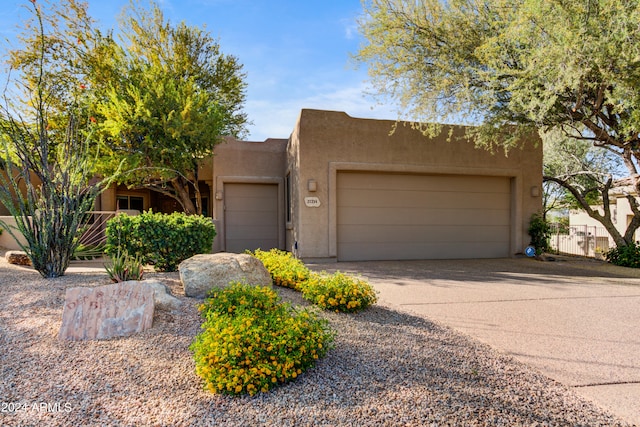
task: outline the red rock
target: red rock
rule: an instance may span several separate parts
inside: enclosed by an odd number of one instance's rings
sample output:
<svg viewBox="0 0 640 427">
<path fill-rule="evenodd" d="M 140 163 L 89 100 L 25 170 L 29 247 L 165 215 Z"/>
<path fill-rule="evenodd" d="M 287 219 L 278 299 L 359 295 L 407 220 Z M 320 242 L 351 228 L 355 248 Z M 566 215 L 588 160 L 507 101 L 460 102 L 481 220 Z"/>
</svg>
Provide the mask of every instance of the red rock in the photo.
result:
<svg viewBox="0 0 640 427">
<path fill-rule="evenodd" d="M 6 261 L 10 264 L 26 266 L 31 266 L 31 260 L 25 252 L 21 251 L 7 251 L 5 254 Z"/>
<path fill-rule="evenodd" d="M 151 327 L 154 313 L 154 290 L 149 286 L 139 282 L 125 282 L 93 288 L 80 287 L 67 289 L 59 337 L 60 339 L 79 340 L 105 339 L 126 336 L 141 332 Z"/>
</svg>

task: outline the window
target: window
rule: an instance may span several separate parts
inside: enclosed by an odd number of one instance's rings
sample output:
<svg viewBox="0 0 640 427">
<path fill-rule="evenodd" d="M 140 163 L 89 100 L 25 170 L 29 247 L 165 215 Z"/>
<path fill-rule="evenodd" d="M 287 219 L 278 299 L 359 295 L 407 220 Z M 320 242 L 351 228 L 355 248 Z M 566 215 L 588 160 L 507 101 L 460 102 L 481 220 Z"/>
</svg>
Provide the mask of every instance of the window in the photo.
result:
<svg viewBox="0 0 640 427">
<path fill-rule="evenodd" d="M 141 212 L 144 210 L 144 201 L 143 197 L 139 196 L 117 195 L 117 210 L 137 210 Z"/>
<path fill-rule="evenodd" d="M 208 199 L 208 197 L 201 197 L 202 209 L 202 215 L 206 217 L 208 217 L 209 216 L 208 209 L 209 204 Z M 191 200 L 194 206 L 195 208 L 196 206 L 196 199 L 194 198 L 189 199 Z"/>
<path fill-rule="evenodd" d="M 285 181 L 285 187 L 286 187 L 285 191 L 286 215 L 286 222 L 289 223 L 291 222 L 292 213 L 291 196 L 291 176 L 290 172 L 286 174 Z"/>
</svg>

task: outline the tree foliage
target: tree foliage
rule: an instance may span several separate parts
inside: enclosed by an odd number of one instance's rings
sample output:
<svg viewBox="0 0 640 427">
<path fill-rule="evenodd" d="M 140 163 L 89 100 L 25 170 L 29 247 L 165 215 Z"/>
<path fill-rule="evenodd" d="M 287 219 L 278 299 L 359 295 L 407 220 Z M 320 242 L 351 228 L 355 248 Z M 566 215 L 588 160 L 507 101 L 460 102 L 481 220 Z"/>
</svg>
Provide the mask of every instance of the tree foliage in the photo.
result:
<svg viewBox="0 0 640 427">
<path fill-rule="evenodd" d="M 19 109 L 7 100 L 1 109 L 0 126 L 0 146 L 5 155 L 0 157 L 0 200 L 7 208 L 16 221 L 16 228 L 2 224 L 17 240 L 17 233 L 22 234 L 27 242 L 21 247 L 29 256 L 35 269 L 44 277 L 51 278 L 63 275 L 78 244 L 81 231 L 88 219 L 87 212 L 92 208 L 96 197 L 108 182 L 92 180 L 88 141 L 78 133 L 77 104 L 72 96 L 63 94 L 50 71 L 57 68 L 48 62 L 58 60 L 50 55 L 45 15 L 35 3 L 32 10 L 39 36 L 32 41 L 33 57 L 21 68 L 22 85 L 27 101 Z M 64 116 L 68 121 L 64 131 L 51 129 L 51 119 L 60 119 Z"/>
<path fill-rule="evenodd" d="M 124 172 L 117 180 L 130 186 L 149 188 L 174 198 L 179 202 L 187 213 L 202 213 L 198 184 L 198 168 L 202 159 L 212 156 L 214 145 L 225 135 L 243 135 L 247 119 L 241 109 L 245 99 L 245 83 L 241 65 L 235 57 L 223 54 L 217 41 L 203 30 L 181 23 L 174 26 L 165 20 L 162 12 L 156 4 L 149 11 L 132 2 L 121 20 L 122 45 L 113 48 L 114 54 L 104 68 L 114 67 L 104 91 L 96 94 L 95 113 L 104 137 L 102 150 L 103 160 L 100 172 L 110 175 L 120 160 L 125 161 Z M 103 76 L 95 75 L 96 86 L 104 86 Z M 195 192 L 196 206 L 190 201 L 189 187 Z"/>
<path fill-rule="evenodd" d="M 33 6 L 39 10 L 39 19 L 33 15 L 24 22 L 17 38 L 18 45 L 9 47 L 6 62 L 13 77 L 5 89 L 4 97 L 8 107 L 28 121 L 37 121 L 37 110 L 32 94 L 38 90 L 47 106 L 47 127 L 52 141 L 65 138 L 70 112 L 69 106 L 73 104 L 73 115 L 82 114 L 81 120 L 76 122 L 79 131 L 85 130 L 85 124 L 88 88 L 87 75 L 95 72 L 96 58 L 111 56 L 104 49 L 103 36 L 95 27 L 95 21 L 88 15 L 87 4 L 77 0 L 66 0 L 61 2 L 33 1 Z"/>
<path fill-rule="evenodd" d="M 580 209 L 584 203 L 591 206 L 600 204 L 604 197 L 600 192 L 606 185 L 608 180 L 623 172 L 620 163 L 619 158 L 612 153 L 595 146 L 589 141 L 568 137 L 557 129 L 543 134 L 544 145 L 543 150 L 544 155 L 543 175 L 546 179 L 544 185 L 546 191 L 543 197 L 543 208 L 546 212 L 552 209 Z M 575 190 L 576 196 L 569 191 L 558 182 L 570 184 Z"/>
<path fill-rule="evenodd" d="M 566 137 L 587 142 L 616 156 L 625 167 L 628 183 L 636 194 L 640 193 L 640 176 L 638 169 L 640 158 L 640 95 L 637 89 L 640 82 L 640 2 L 624 0 L 554 1 L 523 0 L 365 0 L 365 14 L 359 27 L 367 42 L 355 57 L 368 64 L 373 85 L 381 95 L 395 99 L 408 117 L 419 122 L 463 121 L 480 125 L 468 131 L 480 145 L 493 149 L 500 147 L 508 149 L 516 146 L 521 136 L 532 129 L 561 131 Z M 628 197 L 635 216 L 624 235 L 613 236 L 619 246 L 627 244 L 640 223 L 640 210 L 634 198 Z M 609 219 L 581 202 L 582 207 L 608 228 L 613 225 Z M 599 193 L 605 194 L 618 182 L 600 177 Z M 580 193 L 570 182 L 559 178 L 555 181 L 576 196 Z M 520 125 L 504 133 L 504 125 Z M 431 132 L 434 126 L 422 129 Z"/>
</svg>

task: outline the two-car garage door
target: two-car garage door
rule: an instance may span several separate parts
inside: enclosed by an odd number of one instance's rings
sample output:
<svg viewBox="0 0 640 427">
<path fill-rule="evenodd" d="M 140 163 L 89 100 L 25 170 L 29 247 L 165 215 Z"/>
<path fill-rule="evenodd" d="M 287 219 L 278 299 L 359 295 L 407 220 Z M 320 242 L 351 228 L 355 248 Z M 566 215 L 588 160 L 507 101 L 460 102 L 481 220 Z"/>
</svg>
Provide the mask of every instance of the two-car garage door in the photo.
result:
<svg viewBox="0 0 640 427">
<path fill-rule="evenodd" d="M 505 177 L 454 175 L 425 175 L 361 172 L 339 172 L 337 180 L 337 253 L 339 261 L 372 260 L 484 258 L 508 257 L 510 253 L 511 193 L 510 179 Z"/>
</svg>

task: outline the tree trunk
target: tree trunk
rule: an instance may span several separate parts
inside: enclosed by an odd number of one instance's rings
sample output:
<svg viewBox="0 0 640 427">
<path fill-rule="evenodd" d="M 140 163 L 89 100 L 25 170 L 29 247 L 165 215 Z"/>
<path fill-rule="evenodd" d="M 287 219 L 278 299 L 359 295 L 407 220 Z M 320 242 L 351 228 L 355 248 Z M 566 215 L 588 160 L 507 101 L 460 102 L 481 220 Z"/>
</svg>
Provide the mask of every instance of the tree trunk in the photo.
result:
<svg viewBox="0 0 640 427">
<path fill-rule="evenodd" d="M 195 206 L 191 199 L 188 190 L 183 180 L 178 177 L 171 180 L 172 187 L 174 188 L 176 196 L 176 200 L 180 203 L 184 211 L 188 215 L 194 215 L 198 213 L 198 208 L 197 210 Z M 196 192 L 196 196 L 198 196 L 200 192 Z"/>
<path fill-rule="evenodd" d="M 542 181 L 551 181 L 556 183 L 567 189 L 575 198 L 590 217 L 601 223 L 612 237 L 617 247 L 627 246 L 628 244 L 633 243 L 633 234 L 640 224 L 640 212 L 636 209 L 637 205 L 631 204 L 635 214 L 634 219 L 629 225 L 624 235 L 620 233 L 613 222 L 611 215 L 609 199 L 609 191 L 612 185 L 612 179 L 608 181 L 604 188 L 599 189 L 603 200 L 603 213 L 594 210 L 576 188 L 564 180 L 554 177 L 544 176 Z"/>
</svg>

